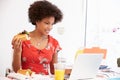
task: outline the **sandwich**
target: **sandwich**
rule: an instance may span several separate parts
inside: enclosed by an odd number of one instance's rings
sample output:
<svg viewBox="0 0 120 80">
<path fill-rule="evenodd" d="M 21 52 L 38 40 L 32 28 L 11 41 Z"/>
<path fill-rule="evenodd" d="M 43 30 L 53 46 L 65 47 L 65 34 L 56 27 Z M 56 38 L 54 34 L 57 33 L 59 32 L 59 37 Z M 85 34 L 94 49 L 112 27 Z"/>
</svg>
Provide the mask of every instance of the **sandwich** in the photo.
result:
<svg viewBox="0 0 120 80">
<path fill-rule="evenodd" d="M 31 76 L 33 72 L 29 69 L 20 69 L 16 72 L 23 75 Z"/>
<path fill-rule="evenodd" d="M 29 40 L 29 34 L 25 29 L 24 31 L 16 35 L 16 37 L 21 39 L 22 41 L 27 40 Z"/>
</svg>

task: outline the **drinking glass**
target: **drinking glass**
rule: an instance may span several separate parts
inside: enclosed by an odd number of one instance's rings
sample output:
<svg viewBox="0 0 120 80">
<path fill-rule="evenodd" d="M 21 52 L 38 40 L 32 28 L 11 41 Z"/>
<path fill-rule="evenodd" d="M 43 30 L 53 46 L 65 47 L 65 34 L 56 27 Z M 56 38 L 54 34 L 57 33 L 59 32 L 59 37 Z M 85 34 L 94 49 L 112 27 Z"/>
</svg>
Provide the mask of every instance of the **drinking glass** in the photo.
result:
<svg viewBox="0 0 120 80">
<path fill-rule="evenodd" d="M 64 80 L 65 68 L 65 64 L 61 63 L 55 63 L 54 66 L 55 71 L 54 69 L 55 73 L 54 79 L 57 80 Z"/>
</svg>

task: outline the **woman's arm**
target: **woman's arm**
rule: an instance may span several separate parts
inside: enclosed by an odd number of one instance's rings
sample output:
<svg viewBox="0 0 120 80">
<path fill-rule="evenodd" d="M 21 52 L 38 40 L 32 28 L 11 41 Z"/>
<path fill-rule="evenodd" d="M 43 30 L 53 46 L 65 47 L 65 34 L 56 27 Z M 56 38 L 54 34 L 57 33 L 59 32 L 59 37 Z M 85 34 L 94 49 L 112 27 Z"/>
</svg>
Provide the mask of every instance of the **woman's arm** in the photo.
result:
<svg viewBox="0 0 120 80">
<path fill-rule="evenodd" d="M 22 46 L 22 41 L 19 39 L 15 37 L 14 37 L 12 41 L 13 51 L 13 57 L 12 66 L 14 71 L 16 72 L 20 69 L 21 65 L 21 60 Z"/>
<path fill-rule="evenodd" d="M 57 63 L 58 61 L 57 62 L 58 58 L 58 53 L 55 53 L 53 56 L 53 58 L 50 64 L 50 70 L 51 74 L 54 74 L 54 63 Z"/>
<path fill-rule="evenodd" d="M 14 51 L 13 56 L 12 66 L 15 73 L 16 72 L 21 68 L 21 53 L 15 53 Z"/>
</svg>

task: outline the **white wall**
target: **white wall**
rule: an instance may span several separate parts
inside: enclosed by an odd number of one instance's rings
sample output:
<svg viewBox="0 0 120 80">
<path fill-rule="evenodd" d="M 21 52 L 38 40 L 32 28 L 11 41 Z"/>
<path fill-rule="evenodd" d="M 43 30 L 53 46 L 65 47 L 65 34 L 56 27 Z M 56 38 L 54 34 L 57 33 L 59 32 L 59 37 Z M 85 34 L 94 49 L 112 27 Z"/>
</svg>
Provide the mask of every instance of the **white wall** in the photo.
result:
<svg viewBox="0 0 120 80">
<path fill-rule="evenodd" d="M 119 56 L 120 58 L 120 49 L 119 51 L 120 45 L 120 30 L 116 28 L 120 28 L 120 7 L 119 3 L 120 5 L 120 0 L 88 0 L 88 7 L 87 24 L 87 38 L 86 36 L 87 42 L 86 41 L 87 47 L 96 46 L 103 47 L 101 48 L 106 48 L 107 50 L 107 55 L 106 62 L 111 68 L 115 68 L 117 66 L 116 61 Z M 116 32 L 113 32 L 113 31 L 115 28 Z"/>
<path fill-rule="evenodd" d="M 11 68 L 12 52 L 11 45 L 11 41 L 13 37 L 13 35 L 14 35 L 19 32 L 25 29 L 26 29 L 30 30 L 28 29 L 32 27 L 28 26 L 30 25 L 27 20 L 27 10 L 28 4 L 31 2 L 27 2 L 19 0 L 15 1 L 17 0 L 3 0 L 2 2 L 1 0 L 0 7 L 0 27 L 1 25 L 0 29 L 1 27 L 0 31 L 1 35 L 0 33 L 0 45 L 1 43 L 0 50 L 1 50 L 0 57 L 1 61 L 0 59 L 0 66 L 1 64 L 0 69 L 1 67 L 0 72 L 0 74 L 3 75 L 4 75 L 6 67 L 7 68 Z"/>
<path fill-rule="evenodd" d="M 30 31 L 34 29 L 34 25 L 33 27 L 28 21 L 27 12 L 27 10 L 29 6 L 34 0 L 1 0 L 0 3 L 0 34 L 0 45 L 1 43 L 0 50 L 1 50 L 0 57 L 0 75 L 4 75 L 5 73 L 5 69 L 7 68 L 11 68 L 12 54 L 11 43 L 11 39 L 12 41 L 13 36 L 19 32 L 23 31 L 24 29 L 28 31 Z M 62 54 L 64 55 L 59 55 L 66 58 L 67 58 L 67 63 L 73 63 L 74 57 L 74 55 L 76 51 L 79 47 L 83 47 L 84 45 L 84 15 L 84 5 L 81 4 L 84 3 L 82 0 L 48 0 L 54 3 L 63 11 L 64 17 L 62 22 L 55 25 L 54 29 L 52 30 L 51 35 L 52 35 L 58 39 L 63 49 Z M 57 32 L 57 31 L 59 28 L 63 28 L 64 30 L 62 35 Z"/>
</svg>

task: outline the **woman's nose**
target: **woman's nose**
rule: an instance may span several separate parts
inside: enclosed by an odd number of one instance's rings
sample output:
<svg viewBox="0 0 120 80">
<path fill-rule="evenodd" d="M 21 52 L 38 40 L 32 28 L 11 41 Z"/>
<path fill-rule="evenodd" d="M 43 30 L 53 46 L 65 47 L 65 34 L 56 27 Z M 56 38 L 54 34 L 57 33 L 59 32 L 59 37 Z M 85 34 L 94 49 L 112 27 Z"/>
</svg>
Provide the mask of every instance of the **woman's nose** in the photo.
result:
<svg viewBox="0 0 120 80">
<path fill-rule="evenodd" d="M 50 31 L 53 27 L 53 25 L 50 25 L 48 28 Z"/>
</svg>

